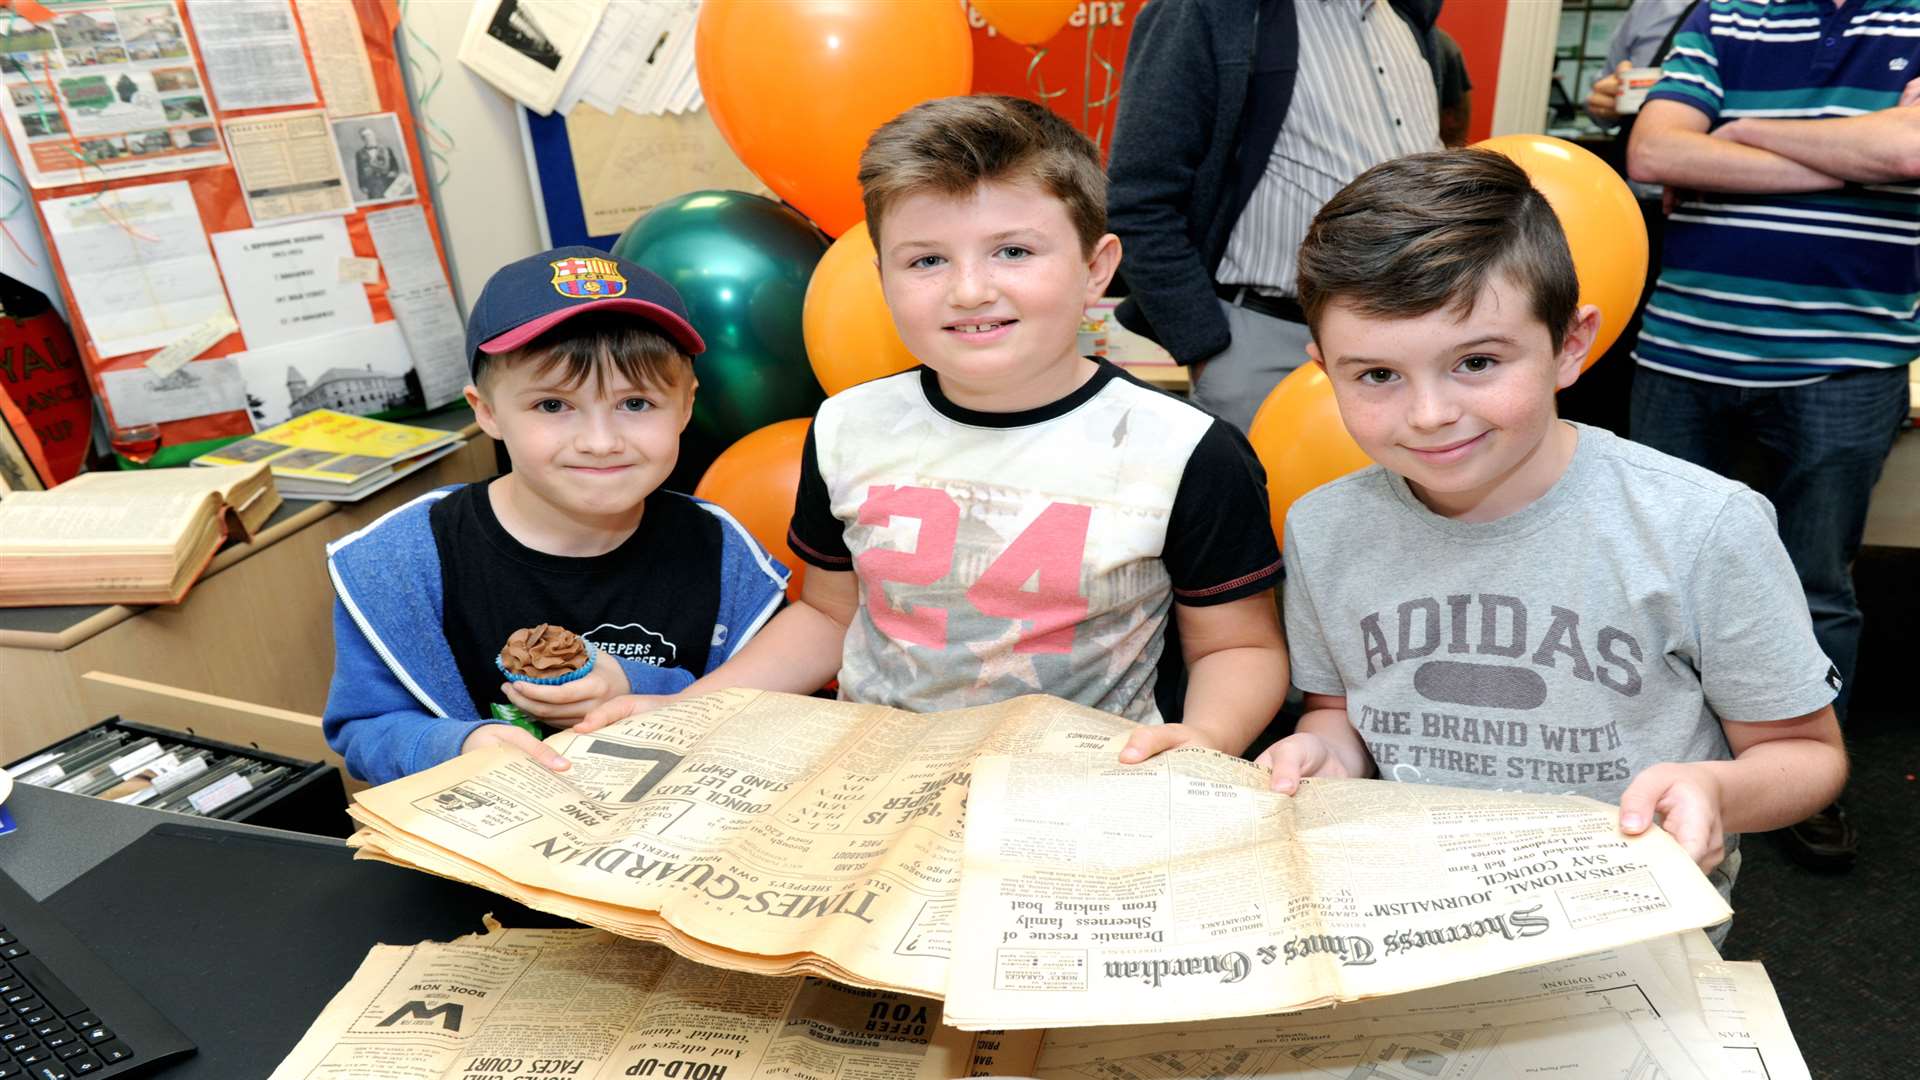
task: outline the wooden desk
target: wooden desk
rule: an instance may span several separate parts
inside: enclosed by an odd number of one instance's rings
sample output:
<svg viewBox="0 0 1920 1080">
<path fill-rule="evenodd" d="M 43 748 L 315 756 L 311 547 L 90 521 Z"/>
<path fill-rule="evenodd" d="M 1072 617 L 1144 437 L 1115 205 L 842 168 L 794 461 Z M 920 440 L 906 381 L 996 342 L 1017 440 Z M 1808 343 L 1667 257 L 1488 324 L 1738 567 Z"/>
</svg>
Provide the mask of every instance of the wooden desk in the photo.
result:
<svg viewBox="0 0 1920 1080">
<path fill-rule="evenodd" d="M 459 450 L 358 503 L 287 501 L 252 543 L 228 545 L 180 605 L 0 609 L 0 761 L 11 761 L 101 719 L 87 713 L 80 677 L 93 669 L 299 713 L 322 713 L 332 669 L 331 615 L 333 595 L 325 564 L 325 545 L 370 523 L 389 510 L 432 488 L 483 479 L 495 473 L 494 441 L 480 434 L 469 413 L 462 410 L 414 422 L 457 430 L 468 440 Z"/>
</svg>

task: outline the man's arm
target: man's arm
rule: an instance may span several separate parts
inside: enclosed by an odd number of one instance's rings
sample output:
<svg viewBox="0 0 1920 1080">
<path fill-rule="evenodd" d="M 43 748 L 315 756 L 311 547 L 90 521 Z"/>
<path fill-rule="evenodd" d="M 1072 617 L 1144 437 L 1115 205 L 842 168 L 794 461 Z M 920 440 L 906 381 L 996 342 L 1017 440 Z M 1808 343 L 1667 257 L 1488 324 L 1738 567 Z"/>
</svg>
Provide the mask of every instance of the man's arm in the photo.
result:
<svg viewBox="0 0 1920 1080">
<path fill-rule="evenodd" d="M 1714 132 L 1714 137 L 1780 155 L 1804 166 L 1847 181 L 1865 184 L 1891 183 L 1920 177 L 1920 107 L 1905 105 L 1851 117 L 1801 120 L 1737 118 Z"/>
<path fill-rule="evenodd" d="M 1842 736 L 1831 704 L 1808 715 L 1771 722 L 1722 722 L 1733 758 L 1727 761 L 1658 764 L 1648 768 L 1635 778 L 1621 797 L 1621 829 L 1630 835 L 1644 832 L 1660 814 L 1663 826 L 1707 872 L 1724 858 L 1723 834 L 1772 830 L 1800 821 L 1835 800 L 1845 783 L 1848 767 Z"/>
<path fill-rule="evenodd" d="M 846 632 L 859 605 L 858 580 L 852 571 L 827 571 L 816 566 L 808 568 L 799 600 L 780 611 L 733 657 L 674 696 L 685 697 L 718 690 L 739 687 L 808 694 L 831 682 L 839 670 Z M 614 699 L 596 709 L 572 729 L 586 733 L 663 704 L 668 698 L 631 695 Z"/>
<path fill-rule="evenodd" d="M 1188 676 L 1183 723 L 1144 726 L 1135 732 L 1120 755 L 1123 762 L 1135 762 L 1180 745 L 1200 745 L 1238 756 L 1265 727 L 1284 704 L 1288 682 L 1288 661 L 1273 591 L 1267 591 L 1217 605 L 1195 606 L 1175 603 L 1174 614 Z"/>
<path fill-rule="evenodd" d="M 1747 193 L 1793 193 L 1834 189 L 1843 185 L 1840 179 L 1775 152 L 1707 134 L 1709 119 L 1701 112 L 1677 101 L 1661 99 L 1647 102 L 1640 112 L 1628 146 L 1628 171 L 1633 180 L 1695 190 Z"/>
</svg>

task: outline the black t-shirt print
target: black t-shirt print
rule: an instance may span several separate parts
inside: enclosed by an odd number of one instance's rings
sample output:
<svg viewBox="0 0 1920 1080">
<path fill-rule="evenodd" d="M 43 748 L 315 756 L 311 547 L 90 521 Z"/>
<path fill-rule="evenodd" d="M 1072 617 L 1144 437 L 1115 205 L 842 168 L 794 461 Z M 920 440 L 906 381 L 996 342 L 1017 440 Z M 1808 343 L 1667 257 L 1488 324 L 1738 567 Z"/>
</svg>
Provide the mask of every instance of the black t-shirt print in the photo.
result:
<svg viewBox="0 0 1920 1080">
<path fill-rule="evenodd" d="M 488 717 L 490 704 L 504 701 L 496 657 L 513 631 L 543 623 L 559 625 L 588 639 L 601 651 L 600 664 L 616 657 L 705 674 L 720 598 L 720 522 L 684 496 L 659 490 L 649 497 L 637 531 L 613 551 L 590 557 L 555 556 L 530 549 L 508 534 L 490 507 L 487 484 L 475 483 L 443 498 L 428 513 L 443 576 L 443 630 L 478 716 Z"/>
</svg>

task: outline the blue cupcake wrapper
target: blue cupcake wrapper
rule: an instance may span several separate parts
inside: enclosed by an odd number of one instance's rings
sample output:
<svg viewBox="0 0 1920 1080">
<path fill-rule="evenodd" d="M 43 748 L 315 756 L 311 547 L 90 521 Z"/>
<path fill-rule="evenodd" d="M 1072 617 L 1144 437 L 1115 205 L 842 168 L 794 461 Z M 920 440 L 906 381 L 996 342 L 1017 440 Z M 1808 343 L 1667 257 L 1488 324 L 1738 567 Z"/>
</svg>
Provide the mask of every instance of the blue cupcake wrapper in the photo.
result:
<svg viewBox="0 0 1920 1080">
<path fill-rule="evenodd" d="M 587 652 L 587 662 L 579 669 L 560 676 L 538 677 L 519 675 L 508 672 L 497 654 L 495 658 L 496 667 L 508 681 L 544 685 L 560 685 L 574 681 L 587 675 L 592 669 L 597 659 L 598 649 L 591 641 L 585 641 Z"/>
</svg>

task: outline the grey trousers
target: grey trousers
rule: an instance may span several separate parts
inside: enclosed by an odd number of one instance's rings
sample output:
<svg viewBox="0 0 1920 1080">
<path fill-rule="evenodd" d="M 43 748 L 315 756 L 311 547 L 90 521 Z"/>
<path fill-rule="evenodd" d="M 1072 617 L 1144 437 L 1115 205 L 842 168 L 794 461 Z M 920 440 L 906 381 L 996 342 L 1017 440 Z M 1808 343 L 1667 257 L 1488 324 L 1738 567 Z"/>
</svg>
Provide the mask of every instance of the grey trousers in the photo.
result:
<svg viewBox="0 0 1920 1080">
<path fill-rule="evenodd" d="M 1305 351 L 1312 338 L 1306 325 L 1266 316 L 1218 299 L 1231 327 L 1231 343 L 1225 351 L 1194 367 L 1192 400 L 1244 432 L 1250 427 L 1254 414 L 1279 381 L 1309 359 Z"/>
</svg>

